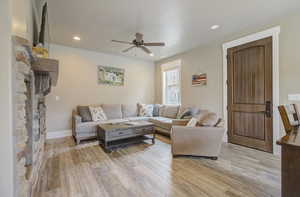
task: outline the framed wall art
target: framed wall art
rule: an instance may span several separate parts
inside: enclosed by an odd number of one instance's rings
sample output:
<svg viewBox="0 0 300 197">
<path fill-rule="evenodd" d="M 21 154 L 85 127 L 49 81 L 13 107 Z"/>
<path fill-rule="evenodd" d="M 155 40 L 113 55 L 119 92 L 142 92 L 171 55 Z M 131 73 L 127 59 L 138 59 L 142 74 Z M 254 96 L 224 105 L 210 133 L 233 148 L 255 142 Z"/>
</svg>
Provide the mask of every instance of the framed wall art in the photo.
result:
<svg viewBox="0 0 300 197">
<path fill-rule="evenodd" d="M 207 85 L 207 74 L 205 73 L 199 73 L 201 74 L 196 74 L 192 75 L 192 86 L 202 86 Z"/>
<path fill-rule="evenodd" d="M 105 85 L 119 86 L 123 86 L 124 84 L 125 73 L 125 69 L 118 68 L 114 67 L 101 66 L 99 65 L 97 69 L 98 69 L 98 84 Z"/>
</svg>

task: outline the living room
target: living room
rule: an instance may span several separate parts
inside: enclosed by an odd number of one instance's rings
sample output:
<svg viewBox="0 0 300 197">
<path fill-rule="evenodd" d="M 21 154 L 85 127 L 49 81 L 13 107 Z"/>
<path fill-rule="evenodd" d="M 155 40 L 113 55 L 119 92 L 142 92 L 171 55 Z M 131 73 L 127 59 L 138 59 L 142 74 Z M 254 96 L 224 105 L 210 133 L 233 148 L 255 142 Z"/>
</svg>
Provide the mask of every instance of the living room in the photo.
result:
<svg viewBox="0 0 300 197">
<path fill-rule="evenodd" d="M 297 186 L 300 176 L 298 129 L 300 124 L 298 109 L 300 90 L 298 84 L 300 39 L 299 14 L 300 2 L 293 0 L 275 0 L 270 3 L 257 0 L 246 2 L 231 0 L 226 2 L 202 1 L 181 2 L 177 1 L 113 1 L 93 0 L 89 2 L 58 0 L 3 0 L 0 7 L 1 41 L 1 76 L 0 80 L 1 100 L 1 147 L 0 196 L 192 196 L 299 196 L 300 192 Z"/>
</svg>

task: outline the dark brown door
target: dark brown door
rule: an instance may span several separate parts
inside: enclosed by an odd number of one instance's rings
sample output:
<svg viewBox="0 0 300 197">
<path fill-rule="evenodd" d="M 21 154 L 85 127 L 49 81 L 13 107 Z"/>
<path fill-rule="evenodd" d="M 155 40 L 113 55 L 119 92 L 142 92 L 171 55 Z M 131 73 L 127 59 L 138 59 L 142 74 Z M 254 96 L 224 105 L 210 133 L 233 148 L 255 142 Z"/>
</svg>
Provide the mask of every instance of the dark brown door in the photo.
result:
<svg viewBox="0 0 300 197">
<path fill-rule="evenodd" d="M 228 63 L 228 138 L 229 142 L 269 152 L 273 152 L 272 103 L 272 37 L 249 43 L 228 49 L 228 55 L 227 59 Z"/>
</svg>

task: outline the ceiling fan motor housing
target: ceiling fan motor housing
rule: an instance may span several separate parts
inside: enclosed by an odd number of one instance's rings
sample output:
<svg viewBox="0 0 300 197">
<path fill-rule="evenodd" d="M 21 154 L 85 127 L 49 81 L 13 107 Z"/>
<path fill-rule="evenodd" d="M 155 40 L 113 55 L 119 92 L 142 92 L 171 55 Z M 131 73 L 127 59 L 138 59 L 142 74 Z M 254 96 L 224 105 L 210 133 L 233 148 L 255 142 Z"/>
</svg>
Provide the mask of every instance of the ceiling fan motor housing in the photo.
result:
<svg viewBox="0 0 300 197">
<path fill-rule="evenodd" d="M 138 47 L 144 45 L 144 40 L 141 40 L 139 43 L 136 39 L 131 42 Z"/>
<path fill-rule="evenodd" d="M 141 49 L 146 53 L 151 55 L 152 57 L 153 55 L 153 53 L 145 46 L 165 46 L 165 44 L 160 42 L 158 43 L 145 43 L 143 39 L 143 34 L 139 33 L 136 33 L 136 38 L 131 42 L 124 41 L 112 40 L 112 42 L 116 42 L 118 43 L 134 45 L 122 51 L 124 53 L 129 51 L 136 47 Z"/>
</svg>

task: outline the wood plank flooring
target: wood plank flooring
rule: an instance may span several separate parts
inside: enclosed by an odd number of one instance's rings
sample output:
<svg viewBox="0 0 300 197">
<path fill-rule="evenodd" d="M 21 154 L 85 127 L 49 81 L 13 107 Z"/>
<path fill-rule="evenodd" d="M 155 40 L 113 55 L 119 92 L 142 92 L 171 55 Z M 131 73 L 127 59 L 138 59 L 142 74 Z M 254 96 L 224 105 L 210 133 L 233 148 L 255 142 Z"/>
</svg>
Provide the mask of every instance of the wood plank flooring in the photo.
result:
<svg viewBox="0 0 300 197">
<path fill-rule="evenodd" d="M 97 142 L 89 142 L 76 146 L 72 138 L 66 138 L 48 141 L 46 147 L 46 152 L 47 156 L 46 167 L 44 171 L 33 196 L 36 197 L 163 197 L 223 197 L 227 196 L 236 197 L 256 196 L 260 197 L 269 196 L 280 196 L 280 159 L 270 154 L 239 146 L 225 143 L 223 144 L 221 155 L 217 161 L 195 157 L 181 157 L 171 158 L 170 139 L 159 135 L 155 145 L 144 143 L 131 146 L 121 149 L 110 154 L 106 154 L 97 144 Z"/>
</svg>

